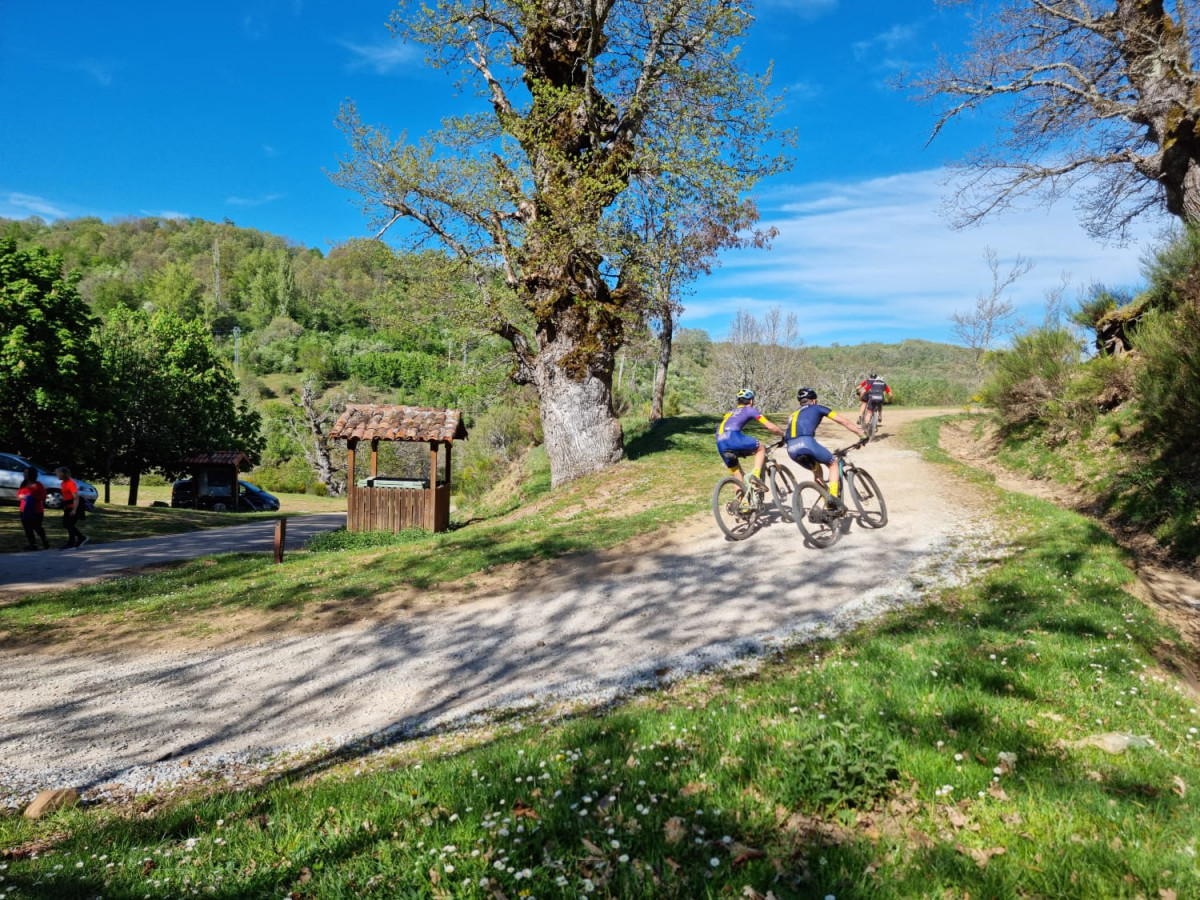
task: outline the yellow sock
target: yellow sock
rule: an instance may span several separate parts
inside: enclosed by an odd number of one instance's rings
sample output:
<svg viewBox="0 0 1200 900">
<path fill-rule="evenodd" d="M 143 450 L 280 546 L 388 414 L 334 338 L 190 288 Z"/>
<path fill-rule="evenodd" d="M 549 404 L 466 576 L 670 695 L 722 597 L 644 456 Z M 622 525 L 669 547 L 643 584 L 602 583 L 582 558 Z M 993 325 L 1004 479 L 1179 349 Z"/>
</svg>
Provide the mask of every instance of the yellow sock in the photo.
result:
<svg viewBox="0 0 1200 900">
<path fill-rule="evenodd" d="M 841 483 L 835 482 L 830 484 L 830 492 L 831 496 L 837 498 L 840 485 Z"/>
<path fill-rule="evenodd" d="M 753 474 L 755 478 L 761 480 L 761 468 L 755 467 L 753 470 Z"/>
</svg>

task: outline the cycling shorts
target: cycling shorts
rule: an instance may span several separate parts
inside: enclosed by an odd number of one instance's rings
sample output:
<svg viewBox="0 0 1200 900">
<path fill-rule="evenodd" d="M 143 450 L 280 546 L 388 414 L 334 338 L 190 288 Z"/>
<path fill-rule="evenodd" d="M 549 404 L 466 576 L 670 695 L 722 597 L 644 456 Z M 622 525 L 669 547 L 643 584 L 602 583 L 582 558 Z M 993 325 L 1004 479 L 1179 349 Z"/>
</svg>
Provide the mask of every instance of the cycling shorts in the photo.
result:
<svg viewBox="0 0 1200 900">
<path fill-rule="evenodd" d="M 759 441 L 752 437 L 741 432 L 725 432 L 726 436 L 717 440 L 717 449 L 725 466 L 731 469 L 738 467 L 738 458 L 749 456 L 755 453 L 759 447 Z"/>
<path fill-rule="evenodd" d="M 864 402 L 866 402 L 868 409 L 881 409 L 882 405 L 884 405 L 885 399 L 883 396 L 875 397 L 874 398 L 869 395 L 864 397 Z"/>
<path fill-rule="evenodd" d="M 800 436 L 788 440 L 786 447 L 789 456 L 793 461 L 800 462 L 801 457 L 809 457 L 823 464 L 827 465 L 833 462 L 833 453 L 816 441 L 815 437 L 809 436 Z"/>
</svg>

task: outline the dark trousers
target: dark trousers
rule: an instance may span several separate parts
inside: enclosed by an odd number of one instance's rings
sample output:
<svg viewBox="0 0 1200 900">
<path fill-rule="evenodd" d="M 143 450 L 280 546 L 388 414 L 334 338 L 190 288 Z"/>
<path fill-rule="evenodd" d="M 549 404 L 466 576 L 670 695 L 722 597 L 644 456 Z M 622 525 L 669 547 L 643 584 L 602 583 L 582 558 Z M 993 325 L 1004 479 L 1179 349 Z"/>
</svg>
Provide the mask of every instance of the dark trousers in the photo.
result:
<svg viewBox="0 0 1200 900">
<path fill-rule="evenodd" d="M 35 536 L 40 537 L 41 543 L 43 547 L 48 547 L 48 540 L 43 525 L 44 514 L 40 513 L 32 513 L 28 515 L 24 514 L 21 515 L 21 522 L 27 539 L 28 545 L 32 548 L 36 546 Z"/>
<path fill-rule="evenodd" d="M 84 535 L 78 530 L 77 526 L 78 516 L 69 510 L 64 511 L 63 524 L 68 534 L 68 546 L 77 546 L 82 542 Z"/>
</svg>

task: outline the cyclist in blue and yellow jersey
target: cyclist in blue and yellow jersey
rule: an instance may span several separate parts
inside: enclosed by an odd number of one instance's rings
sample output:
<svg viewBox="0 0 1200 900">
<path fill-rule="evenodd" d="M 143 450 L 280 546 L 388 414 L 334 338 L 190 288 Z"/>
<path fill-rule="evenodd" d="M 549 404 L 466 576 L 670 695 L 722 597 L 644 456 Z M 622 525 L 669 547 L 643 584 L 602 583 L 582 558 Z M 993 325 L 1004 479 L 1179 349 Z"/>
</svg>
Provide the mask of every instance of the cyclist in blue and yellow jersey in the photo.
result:
<svg viewBox="0 0 1200 900">
<path fill-rule="evenodd" d="M 816 391 L 809 387 L 802 387 L 796 395 L 801 407 L 791 416 L 785 437 L 787 441 L 786 449 L 792 460 L 797 461 L 803 456 L 811 457 L 824 466 L 827 474 L 826 479 L 830 493 L 835 499 L 839 496 L 839 475 L 837 466 L 832 464 L 834 459 L 833 454 L 816 440 L 815 432 L 822 419 L 826 416 L 860 437 L 865 433 L 849 420 L 834 412 L 828 407 L 818 404 Z"/>
<path fill-rule="evenodd" d="M 740 458 L 754 454 L 753 478 L 760 484 L 766 457 L 766 449 L 762 443 L 752 436 L 743 433 L 741 429 L 750 421 L 756 421 L 773 433 L 784 436 L 784 431 L 766 418 L 753 404 L 755 395 L 752 390 L 744 388 L 737 392 L 735 409 L 725 414 L 716 432 L 717 448 L 723 462 L 733 477 L 739 481 L 743 481 Z"/>
</svg>

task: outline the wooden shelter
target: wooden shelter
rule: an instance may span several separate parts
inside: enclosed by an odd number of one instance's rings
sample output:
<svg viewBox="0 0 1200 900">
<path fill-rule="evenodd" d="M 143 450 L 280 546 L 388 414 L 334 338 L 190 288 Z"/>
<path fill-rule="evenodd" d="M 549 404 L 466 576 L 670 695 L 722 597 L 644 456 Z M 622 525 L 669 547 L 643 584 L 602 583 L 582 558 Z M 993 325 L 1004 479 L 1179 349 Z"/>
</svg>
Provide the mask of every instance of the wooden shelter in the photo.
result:
<svg viewBox="0 0 1200 900">
<path fill-rule="evenodd" d="M 330 431 L 330 438 L 348 441 L 348 498 L 347 531 L 399 531 L 417 526 L 437 533 L 449 527 L 451 480 L 451 446 L 454 440 L 467 438 L 459 410 L 395 405 L 349 405 Z M 380 441 L 428 442 L 430 448 L 429 477 L 424 480 L 379 477 L 378 470 L 378 446 Z M 361 441 L 369 441 L 371 449 L 370 476 L 360 481 L 356 476 L 356 450 Z M 445 456 L 444 481 L 438 482 L 439 449 L 444 445 Z"/>
<path fill-rule="evenodd" d="M 240 451 L 195 452 L 181 461 L 191 475 L 195 509 L 213 510 L 237 510 L 239 502 L 239 472 L 249 467 L 249 458 Z"/>
</svg>

